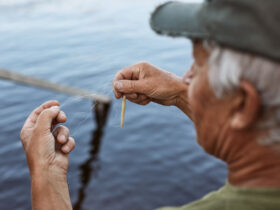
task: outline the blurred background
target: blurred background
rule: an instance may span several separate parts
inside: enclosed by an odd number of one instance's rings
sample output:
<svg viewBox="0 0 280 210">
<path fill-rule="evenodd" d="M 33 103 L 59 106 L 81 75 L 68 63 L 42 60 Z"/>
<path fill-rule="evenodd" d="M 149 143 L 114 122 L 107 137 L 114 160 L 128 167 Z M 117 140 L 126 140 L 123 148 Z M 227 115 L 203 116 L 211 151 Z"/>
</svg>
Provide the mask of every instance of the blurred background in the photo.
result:
<svg viewBox="0 0 280 210">
<path fill-rule="evenodd" d="M 74 209 L 122 210 L 148 210 L 167 205 L 175 206 L 182 205 L 199 198 L 208 192 L 217 188 L 224 184 L 226 177 L 225 165 L 221 162 L 205 153 L 195 142 L 195 131 L 190 120 L 175 107 L 165 107 L 154 104 L 140 106 L 127 102 L 126 115 L 124 129 L 120 128 L 121 101 L 114 99 L 104 131 L 98 131 L 94 118 L 93 105 L 91 101 L 32 87 L 23 86 L 0 79 L 0 209 L 31 209 L 29 174 L 19 137 L 19 133 L 25 119 L 33 109 L 45 101 L 52 99 L 59 100 L 68 117 L 67 125 L 76 140 L 76 149 L 71 153 L 68 179 L 71 197 Z M 0 0 L 0 67 L 27 75 L 46 80 L 104 94 L 113 97 L 112 88 L 112 81 L 116 72 L 126 66 L 142 61 L 146 61 L 182 76 L 192 63 L 191 44 L 187 39 L 174 39 L 156 35 L 149 27 L 149 17 L 154 8 L 165 1 L 153 0 L 34 0 Z"/>
</svg>

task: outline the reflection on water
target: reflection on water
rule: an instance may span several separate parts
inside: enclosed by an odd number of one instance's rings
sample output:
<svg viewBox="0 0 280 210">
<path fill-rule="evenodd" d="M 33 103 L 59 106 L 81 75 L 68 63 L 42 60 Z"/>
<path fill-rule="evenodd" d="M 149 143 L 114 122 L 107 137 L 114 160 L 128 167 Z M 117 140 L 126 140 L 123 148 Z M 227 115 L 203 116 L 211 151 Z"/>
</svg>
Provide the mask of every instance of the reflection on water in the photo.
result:
<svg viewBox="0 0 280 210">
<path fill-rule="evenodd" d="M 106 123 L 110 108 L 110 104 L 103 104 L 96 102 L 94 102 L 94 110 L 95 120 L 97 127 L 93 132 L 92 134 L 92 138 L 90 142 L 90 147 L 89 158 L 83 163 L 79 166 L 81 173 L 80 177 L 81 185 L 77 202 L 73 205 L 73 209 L 76 210 L 83 210 L 82 205 L 85 198 L 86 197 L 85 190 L 92 176 L 93 177 L 97 177 L 98 169 L 99 169 L 98 160 L 98 155 L 102 139 L 103 131 L 104 127 Z"/>
<path fill-rule="evenodd" d="M 175 107 L 165 107 L 154 104 L 139 106 L 128 102 L 126 108 L 126 123 L 122 130 L 119 125 L 120 121 L 121 101 L 114 99 L 111 109 L 97 105 L 92 116 L 92 101 L 70 97 L 54 92 L 28 87 L 24 87 L 5 81 L 0 81 L 0 209 L 26 210 L 31 209 L 29 173 L 19 138 L 19 133 L 24 120 L 33 109 L 46 100 L 53 99 L 60 101 L 68 119 L 66 124 L 76 141 L 76 147 L 70 156 L 68 179 L 71 199 L 76 209 L 119 210 L 148 210 L 168 205 L 178 206 L 199 198 L 209 191 L 216 189 L 224 183 L 226 172 L 224 164 L 214 158 L 207 155 L 195 142 L 195 132 L 191 121 Z M 150 13 L 162 0 L 82 0 L 6 0 L 0 2 L 0 67 L 47 80 L 113 96 L 111 83 L 117 71 L 126 66 L 142 61 L 146 61 L 182 76 L 192 63 L 191 44 L 185 39 L 174 39 L 156 35 L 148 25 Z M 108 113 L 106 127 L 103 120 Z M 96 109 L 105 110 L 99 113 Z"/>
</svg>

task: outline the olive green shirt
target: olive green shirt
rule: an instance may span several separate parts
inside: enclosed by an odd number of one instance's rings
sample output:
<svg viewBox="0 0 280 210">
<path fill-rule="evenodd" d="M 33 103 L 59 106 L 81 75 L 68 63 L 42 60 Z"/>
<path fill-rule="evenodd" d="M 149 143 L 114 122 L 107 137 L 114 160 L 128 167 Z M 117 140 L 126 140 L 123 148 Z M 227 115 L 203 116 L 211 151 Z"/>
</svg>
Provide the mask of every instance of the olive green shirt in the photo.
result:
<svg viewBox="0 0 280 210">
<path fill-rule="evenodd" d="M 180 207 L 169 207 L 161 208 L 158 210 L 280 210 L 280 189 L 278 188 L 272 189 L 274 188 L 251 188 L 235 187 L 226 182 L 226 185 L 217 191 L 210 193 L 204 197 L 200 200 L 191 203 Z"/>
</svg>

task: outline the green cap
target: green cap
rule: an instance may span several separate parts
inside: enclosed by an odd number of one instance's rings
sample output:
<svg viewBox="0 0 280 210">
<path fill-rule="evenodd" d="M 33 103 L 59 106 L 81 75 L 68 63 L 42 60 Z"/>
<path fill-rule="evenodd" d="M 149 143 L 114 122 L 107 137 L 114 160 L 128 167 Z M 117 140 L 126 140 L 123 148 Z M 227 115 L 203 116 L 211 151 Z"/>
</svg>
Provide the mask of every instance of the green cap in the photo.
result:
<svg viewBox="0 0 280 210">
<path fill-rule="evenodd" d="M 156 8 L 151 17 L 150 22 L 152 29 L 158 33 L 175 37 L 186 37 L 194 39 L 205 39 L 214 41 L 220 45 L 247 52 L 260 55 L 265 57 L 280 61 L 280 0 L 208 0 L 201 3 L 168 2 Z"/>
</svg>

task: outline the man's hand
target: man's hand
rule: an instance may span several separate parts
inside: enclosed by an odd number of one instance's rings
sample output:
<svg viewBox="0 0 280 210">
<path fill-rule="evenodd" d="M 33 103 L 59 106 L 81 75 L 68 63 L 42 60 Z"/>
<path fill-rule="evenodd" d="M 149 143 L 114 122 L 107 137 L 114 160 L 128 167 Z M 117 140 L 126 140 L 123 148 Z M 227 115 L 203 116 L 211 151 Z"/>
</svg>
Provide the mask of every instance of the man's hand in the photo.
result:
<svg viewBox="0 0 280 210">
<path fill-rule="evenodd" d="M 75 147 L 75 143 L 73 138 L 69 137 L 69 130 L 64 126 L 60 126 L 53 130 L 58 123 L 62 123 L 66 122 L 66 116 L 64 112 L 60 110 L 58 101 L 48 101 L 36 109 L 30 114 L 25 123 L 22 129 L 20 137 L 26 154 L 27 160 L 31 175 L 38 170 L 47 170 L 52 169 L 66 174 L 68 167 L 68 153 L 72 151 Z"/>
<path fill-rule="evenodd" d="M 116 74 L 113 85 L 115 97 L 119 99 L 124 95 L 125 95 L 127 99 L 133 102 L 141 105 L 145 105 L 152 101 L 164 105 L 173 105 L 177 106 L 185 112 L 182 107 L 183 103 L 187 108 L 186 100 L 187 102 L 187 95 L 188 85 L 184 83 L 182 79 L 174 74 L 164 71 L 148 63 L 143 62 L 123 69 Z"/>
<path fill-rule="evenodd" d="M 67 171 L 69 162 L 68 155 L 75 147 L 75 142 L 73 138 L 69 137 L 69 130 L 64 126 L 60 126 L 53 130 L 57 124 L 66 122 L 66 116 L 64 112 L 60 110 L 58 101 L 48 101 L 33 111 L 27 119 L 23 127 L 20 135 L 30 172 L 32 187 L 32 202 L 33 210 L 61 210 L 72 209 L 67 182 Z"/>
</svg>

